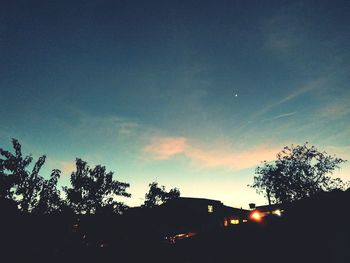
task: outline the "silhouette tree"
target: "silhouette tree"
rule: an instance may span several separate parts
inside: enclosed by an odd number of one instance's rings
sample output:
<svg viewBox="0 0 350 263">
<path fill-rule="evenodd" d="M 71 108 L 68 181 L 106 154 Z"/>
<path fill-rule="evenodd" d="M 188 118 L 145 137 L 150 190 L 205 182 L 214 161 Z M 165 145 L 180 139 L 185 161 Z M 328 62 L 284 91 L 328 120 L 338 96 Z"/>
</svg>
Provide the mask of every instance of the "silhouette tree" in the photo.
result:
<svg viewBox="0 0 350 263">
<path fill-rule="evenodd" d="M 33 159 L 30 155 L 25 157 L 22 156 L 21 146 L 17 139 L 12 139 L 12 142 L 15 154 L 0 148 L 0 154 L 5 158 L 0 160 L 0 197 L 3 198 L 12 199 L 16 201 L 20 209 L 25 212 L 29 212 L 37 205 L 44 178 L 39 175 L 40 170 L 44 163 L 46 156 L 44 155 L 39 158 L 34 165 L 32 170 L 28 172 L 29 166 Z"/>
<path fill-rule="evenodd" d="M 38 203 L 39 196 L 41 191 L 44 179 L 38 174 L 45 161 L 46 156 L 41 156 L 35 164 L 31 172 L 24 177 L 21 182 L 17 187 L 16 192 L 16 196 L 19 197 L 18 202 L 20 207 L 22 211 L 26 212 L 30 212 Z"/>
<path fill-rule="evenodd" d="M 15 154 L 0 148 L 0 155 L 5 158 L 0 160 L 0 197 L 3 198 L 12 199 L 14 195 L 15 186 L 19 184 L 26 175 L 25 168 L 30 164 L 32 160 L 31 156 L 22 157 L 21 146 L 19 142 L 15 139 L 12 139 L 12 144 L 15 151 Z"/>
<path fill-rule="evenodd" d="M 281 152 L 277 154 L 277 160 L 272 163 L 264 161 L 262 166 L 257 167 L 255 173 L 258 175 L 254 177 L 254 183 L 250 186 L 256 189 L 258 193 L 263 193 L 268 200 L 269 204 L 272 202 L 291 202 L 302 198 L 311 196 L 322 191 L 329 191 L 335 189 L 345 189 L 345 183 L 339 178 L 333 179 L 327 175 L 332 173 L 342 163 L 346 160 L 329 155 L 325 152 L 319 152 L 315 146 L 309 147 L 306 142 L 304 145 L 290 146 L 286 146 Z"/>
<path fill-rule="evenodd" d="M 42 184 L 42 188 L 39 194 L 39 200 L 37 205 L 33 210 L 33 212 L 40 214 L 50 214 L 55 212 L 59 212 L 62 208 L 63 202 L 60 197 L 60 192 L 57 188 L 58 179 L 60 178 L 61 171 L 57 169 L 55 169 L 51 171 L 50 179 L 46 180 L 43 180 Z"/>
<path fill-rule="evenodd" d="M 172 189 L 168 192 L 167 193 L 164 186 L 162 186 L 158 187 L 158 183 L 157 182 L 153 182 L 149 184 L 149 190 L 147 194 L 146 192 L 145 198 L 144 207 L 152 208 L 153 207 L 161 204 L 167 202 L 167 201 L 172 199 L 180 197 L 180 193 L 179 189 L 175 188 Z"/>
<path fill-rule="evenodd" d="M 87 163 L 78 158 L 76 160 L 76 171 L 71 174 L 71 188 L 65 187 L 63 188 L 66 193 L 68 206 L 72 208 L 76 214 L 90 214 L 104 212 L 107 210 L 117 213 L 121 213 L 127 206 L 122 203 L 117 201 L 115 197 L 120 196 L 129 197 L 132 195 L 126 192 L 126 190 L 130 185 L 129 184 L 113 180 L 113 172 L 106 172 L 106 167 L 99 165 L 95 166 L 93 169 L 88 166 Z"/>
</svg>

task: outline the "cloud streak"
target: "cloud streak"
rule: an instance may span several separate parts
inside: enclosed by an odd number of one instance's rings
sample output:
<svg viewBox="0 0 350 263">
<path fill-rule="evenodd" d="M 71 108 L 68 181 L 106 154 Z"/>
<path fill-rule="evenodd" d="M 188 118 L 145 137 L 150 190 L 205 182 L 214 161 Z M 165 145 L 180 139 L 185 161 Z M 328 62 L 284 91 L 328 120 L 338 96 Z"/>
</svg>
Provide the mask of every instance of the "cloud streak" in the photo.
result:
<svg viewBox="0 0 350 263">
<path fill-rule="evenodd" d="M 264 160 L 269 161 L 275 159 L 276 155 L 280 148 L 277 148 L 262 146 L 252 148 L 242 151 L 232 151 L 225 149 L 208 150 L 190 143 L 189 140 L 183 137 L 161 137 L 159 138 L 155 138 L 142 150 L 148 154 L 148 158 L 155 160 L 166 160 L 178 155 L 184 156 L 189 159 L 192 165 L 198 168 L 224 168 L 232 170 L 241 170 L 255 166 Z"/>
<path fill-rule="evenodd" d="M 182 137 L 166 137 L 164 138 L 154 138 L 151 143 L 144 148 L 144 151 L 151 154 L 155 160 L 163 160 L 168 159 L 174 155 L 187 152 L 186 148 L 188 147 L 186 138 Z"/>
<path fill-rule="evenodd" d="M 74 170 L 75 172 L 76 166 L 76 165 L 74 161 L 62 161 L 58 164 L 60 164 L 60 169 L 63 175 L 70 175 Z"/>
<path fill-rule="evenodd" d="M 342 93 L 342 97 L 332 98 L 331 97 L 331 101 L 322 106 L 319 110 L 319 115 L 321 118 L 330 119 L 335 119 L 344 117 L 350 114 L 350 107 L 349 103 L 350 99 L 350 92 L 346 93 Z"/>
<path fill-rule="evenodd" d="M 255 123 L 263 116 L 268 113 L 272 110 L 279 106 L 292 100 L 306 93 L 316 90 L 320 89 L 324 86 L 328 79 L 327 77 L 320 77 L 305 84 L 289 93 L 288 95 L 270 104 L 269 104 L 262 108 L 251 116 L 248 121 L 239 128 L 238 131 L 241 132 L 248 126 L 253 123 Z M 276 119 L 289 116 L 293 115 L 290 112 L 288 116 L 283 114 L 272 118 L 271 119 L 277 118 Z M 262 121 L 266 121 L 266 118 L 265 120 L 263 119 Z"/>
<path fill-rule="evenodd" d="M 269 111 L 277 106 L 278 106 L 298 97 L 306 93 L 317 89 L 323 86 L 326 81 L 326 79 L 322 77 L 319 78 L 314 80 L 313 80 L 298 88 L 293 91 L 286 96 L 282 98 L 276 102 L 271 104 L 259 112 L 262 114 L 258 114 L 259 116 Z"/>
<path fill-rule="evenodd" d="M 283 118 L 292 116 L 296 114 L 296 112 L 289 112 L 291 113 L 286 113 L 278 115 L 272 118 L 274 120 Z"/>
</svg>

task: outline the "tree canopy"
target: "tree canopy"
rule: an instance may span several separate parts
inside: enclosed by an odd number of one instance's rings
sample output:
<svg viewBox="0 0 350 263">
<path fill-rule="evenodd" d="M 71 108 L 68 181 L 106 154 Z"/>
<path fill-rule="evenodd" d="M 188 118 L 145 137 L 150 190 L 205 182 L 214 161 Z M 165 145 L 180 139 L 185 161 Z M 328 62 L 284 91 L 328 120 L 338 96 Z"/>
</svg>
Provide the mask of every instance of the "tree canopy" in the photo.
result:
<svg viewBox="0 0 350 263">
<path fill-rule="evenodd" d="M 129 197 L 132 195 L 126 192 L 126 190 L 130 185 L 129 184 L 113 180 L 113 172 L 106 172 L 106 168 L 104 166 L 98 165 L 93 168 L 90 168 L 87 163 L 77 157 L 76 162 L 76 171 L 71 174 L 71 187 L 65 187 L 64 190 L 66 192 L 68 205 L 78 214 L 88 214 L 99 213 L 103 211 L 107 211 L 120 213 L 127 207 L 122 203 L 117 201 L 115 197 L 119 196 Z"/>
<path fill-rule="evenodd" d="M 157 205 L 159 205 L 168 201 L 172 199 L 177 198 L 180 196 L 180 192 L 178 188 L 173 188 L 168 192 L 166 191 L 164 185 L 159 187 L 157 182 L 153 182 L 149 184 L 149 189 L 148 193 L 146 193 L 145 197 L 145 201 L 143 206 L 146 207 L 151 208 Z"/>
<path fill-rule="evenodd" d="M 49 214 L 60 211 L 62 208 L 64 202 L 63 201 L 60 196 L 60 192 L 57 188 L 58 179 L 60 178 L 61 172 L 60 170 L 56 169 L 55 169 L 51 171 L 50 179 L 46 180 L 43 180 L 42 187 L 42 188 L 39 194 L 39 200 L 33 212 L 40 214 Z"/>
<path fill-rule="evenodd" d="M 42 167 L 45 162 L 46 156 L 44 155 L 38 158 L 31 170 L 29 167 L 33 159 L 31 155 L 23 157 L 20 143 L 16 139 L 12 139 L 12 142 L 15 153 L 14 154 L 0 148 L 0 155 L 5 159 L 0 159 L 0 198 L 11 199 L 15 201 L 23 212 L 31 212 L 38 204 L 39 196 L 45 180 L 39 173 Z"/>
<path fill-rule="evenodd" d="M 265 195 L 268 199 L 269 203 L 274 202 L 290 202 L 314 195 L 319 192 L 328 191 L 335 189 L 345 190 L 346 184 L 339 178 L 334 179 L 329 176 L 335 169 L 340 167 L 340 164 L 345 162 L 345 160 L 329 155 L 325 152 L 321 152 L 314 146 L 309 146 L 307 142 L 306 144 L 294 146 L 294 145 L 284 147 L 282 151 L 277 154 L 277 159 L 273 162 L 268 162 L 264 161 L 262 165 L 256 168 L 253 185 L 250 186 L 254 188 L 259 192 Z"/>
<path fill-rule="evenodd" d="M 21 211 L 39 214 L 49 214 L 66 210 L 80 214 L 105 213 L 120 213 L 127 207 L 123 203 L 116 200 L 117 196 L 131 197 L 126 191 L 130 184 L 113 180 L 113 172 L 107 172 L 104 166 L 98 165 L 94 168 L 90 168 L 87 163 L 78 158 L 76 161 L 76 171 L 71 174 L 71 187 L 63 187 L 64 191 L 67 195 L 65 200 L 62 200 L 60 191 L 57 186 L 61 171 L 57 169 L 53 169 L 48 179 L 44 178 L 40 173 L 41 169 L 45 162 L 46 156 L 44 155 L 38 158 L 36 162 L 32 164 L 33 159 L 31 155 L 23 156 L 21 146 L 17 139 L 12 139 L 14 153 L 0 148 L 0 199 L 4 204 L 8 201 L 14 202 Z"/>
</svg>

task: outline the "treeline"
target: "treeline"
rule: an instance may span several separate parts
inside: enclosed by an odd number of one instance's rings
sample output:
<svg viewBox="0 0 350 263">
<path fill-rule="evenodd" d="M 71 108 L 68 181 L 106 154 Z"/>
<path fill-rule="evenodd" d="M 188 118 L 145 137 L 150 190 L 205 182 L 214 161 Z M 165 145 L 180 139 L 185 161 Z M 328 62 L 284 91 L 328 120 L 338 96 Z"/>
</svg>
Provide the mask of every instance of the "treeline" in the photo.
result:
<svg viewBox="0 0 350 263">
<path fill-rule="evenodd" d="M 13 152 L 0 148 L 0 199 L 2 209 L 13 210 L 19 209 L 21 212 L 41 215 L 52 214 L 83 214 L 87 215 L 96 214 L 122 214 L 128 207 L 125 203 L 118 201 L 118 197 L 132 197 L 128 190 L 131 184 L 115 180 L 111 171 L 107 171 L 105 166 L 99 165 L 91 168 L 86 162 L 79 158 L 76 159 L 76 170 L 70 174 L 70 186 L 65 186 L 59 189 L 58 184 L 61 174 L 60 169 L 53 169 L 50 174 L 49 178 L 44 178 L 40 173 L 46 159 L 45 155 L 41 156 L 34 163 L 31 155 L 23 155 L 21 145 L 18 140 L 12 138 Z M 180 192 L 176 187 L 167 192 L 164 186 L 158 186 L 158 182 L 153 182 L 149 184 L 149 190 L 145 196 L 145 201 L 142 207 L 152 207 L 165 202 L 170 199 L 180 197 Z"/>
</svg>

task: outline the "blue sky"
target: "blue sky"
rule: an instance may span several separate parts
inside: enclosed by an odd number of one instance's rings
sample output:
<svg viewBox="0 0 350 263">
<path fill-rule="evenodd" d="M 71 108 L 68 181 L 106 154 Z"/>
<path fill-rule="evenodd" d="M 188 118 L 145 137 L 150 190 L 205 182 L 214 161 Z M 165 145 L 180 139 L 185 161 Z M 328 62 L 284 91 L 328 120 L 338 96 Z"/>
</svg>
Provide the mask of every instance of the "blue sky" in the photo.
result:
<svg viewBox="0 0 350 263">
<path fill-rule="evenodd" d="M 77 156 L 93 165 L 102 164 L 114 172 L 118 180 L 130 182 L 132 197 L 127 203 L 134 206 L 141 203 L 149 183 L 155 180 L 169 188 L 177 186 L 184 196 L 204 197 L 222 200 L 225 204 L 246 207 L 249 202 L 266 203 L 264 199 L 246 186 L 253 181 L 255 167 L 263 160 L 273 160 L 276 153 L 286 145 L 308 142 L 329 153 L 350 160 L 350 94 L 349 83 L 350 3 L 345 1 L 20 1 L 5 1 L 0 10 L 0 141 L 3 148 L 10 148 L 10 138 L 15 137 L 22 142 L 24 151 L 37 157 L 46 153 L 48 157 L 43 176 L 52 168 L 62 169 L 61 185 L 67 184 Z M 347 162 L 336 174 L 344 179 L 350 180 L 350 167 Z"/>
</svg>

